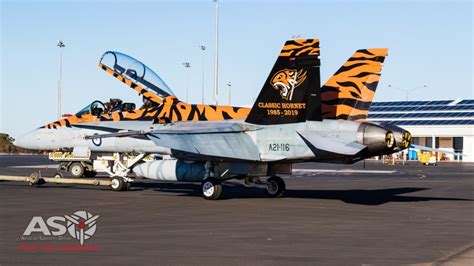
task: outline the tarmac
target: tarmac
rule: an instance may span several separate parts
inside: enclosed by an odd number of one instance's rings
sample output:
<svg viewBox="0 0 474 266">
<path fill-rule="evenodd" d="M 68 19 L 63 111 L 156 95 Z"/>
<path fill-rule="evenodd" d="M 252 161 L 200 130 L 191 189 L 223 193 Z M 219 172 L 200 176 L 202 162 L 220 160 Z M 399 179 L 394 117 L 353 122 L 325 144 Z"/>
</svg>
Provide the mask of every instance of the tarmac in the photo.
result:
<svg viewBox="0 0 474 266">
<path fill-rule="evenodd" d="M 283 176 L 288 187 L 285 196 L 278 199 L 268 198 L 263 189 L 245 187 L 238 181 L 226 182 L 223 188 L 223 200 L 207 201 L 201 198 L 199 184 L 187 183 L 159 183 L 140 179 L 128 192 L 115 192 L 106 187 L 48 184 L 33 186 L 20 182 L 0 182 L 0 265 L 25 264 L 105 264 L 112 265 L 137 264 L 262 265 L 368 265 L 373 264 L 474 265 L 474 163 L 442 163 L 437 166 L 424 166 L 412 161 L 407 165 L 383 165 L 379 162 L 367 162 L 365 169 L 362 163 L 351 165 L 338 165 L 307 163 L 294 165 L 294 176 Z M 45 221 L 52 216 L 70 215 L 77 211 L 86 211 L 99 216 L 95 233 L 80 246 L 79 241 L 66 232 L 63 239 L 53 237 L 38 239 L 39 233 L 32 233 L 36 238 L 25 239 L 23 233 L 34 216 L 41 216 Z M 2 155 L 0 159 L 0 175 L 28 176 L 31 172 L 41 170 L 43 176 L 52 176 L 55 169 L 45 156 L 20 156 Z"/>
</svg>

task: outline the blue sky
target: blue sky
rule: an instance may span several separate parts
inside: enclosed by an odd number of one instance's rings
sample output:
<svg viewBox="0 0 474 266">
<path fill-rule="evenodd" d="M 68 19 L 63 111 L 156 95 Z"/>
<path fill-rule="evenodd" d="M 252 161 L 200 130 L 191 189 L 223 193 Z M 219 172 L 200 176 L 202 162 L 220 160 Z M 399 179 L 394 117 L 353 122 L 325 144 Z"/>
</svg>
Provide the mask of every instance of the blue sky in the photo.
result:
<svg viewBox="0 0 474 266">
<path fill-rule="evenodd" d="M 63 39 L 66 45 L 63 51 L 63 113 L 74 113 L 95 99 L 104 101 L 112 97 L 138 103 L 142 100 L 129 89 L 97 67 L 101 54 L 108 50 L 114 50 L 129 54 L 143 62 L 160 74 L 179 98 L 184 99 L 186 78 L 183 62 L 190 61 L 190 102 L 201 102 L 202 53 L 198 46 L 203 39 L 207 48 L 205 52 L 205 82 L 207 103 L 211 103 L 213 98 L 214 5 L 211 1 L 9 1 L 1 0 L 1 54 L 0 131 L 16 136 L 55 119 L 56 115 L 56 96 L 59 62 L 59 49 L 56 45 L 56 39 Z M 321 39 L 322 82 L 326 81 L 355 50 L 360 48 L 389 47 L 389 56 L 386 60 L 375 100 L 404 100 L 405 93 L 387 86 L 409 89 L 425 85 L 429 86 L 410 93 L 410 99 L 440 99 L 473 98 L 472 1 L 231 1 L 221 0 L 220 5 L 220 102 L 227 102 L 226 82 L 233 83 L 232 105 L 251 105 L 258 94 L 284 42 L 294 35 Z"/>
</svg>

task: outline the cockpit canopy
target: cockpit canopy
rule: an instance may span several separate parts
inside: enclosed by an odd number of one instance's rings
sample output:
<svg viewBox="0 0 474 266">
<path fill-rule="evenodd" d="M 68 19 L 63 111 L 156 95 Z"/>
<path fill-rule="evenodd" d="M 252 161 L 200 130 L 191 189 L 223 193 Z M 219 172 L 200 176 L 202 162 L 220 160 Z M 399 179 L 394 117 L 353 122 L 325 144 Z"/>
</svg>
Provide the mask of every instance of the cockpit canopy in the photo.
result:
<svg viewBox="0 0 474 266">
<path fill-rule="evenodd" d="M 153 71 L 140 61 L 122 53 L 113 51 L 108 51 L 102 55 L 100 63 L 109 68 L 113 70 L 114 72 L 132 80 L 135 84 L 136 83 L 141 86 L 145 89 L 153 91 L 160 97 L 163 98 L 167 96 L 174 96 L 173 92 L 169 87 L 160 77 L 160 76 Z"/>
<path fill-rule="evenodd" d="M 109 114 L 116 111 L 131 112 L 136 108 L 135 104 L 133 103 L 123 103 L 123 101 L 119 99 L 110 99 L 110 101 L 108 102 L 103 103 L 103 102 L 97 100 L 86 106 L 76 113 L 76 116 L 80 116 L 86 114 L 91 114 L 95 116 L 99 116 L 103 114 Z"/>
</svg>

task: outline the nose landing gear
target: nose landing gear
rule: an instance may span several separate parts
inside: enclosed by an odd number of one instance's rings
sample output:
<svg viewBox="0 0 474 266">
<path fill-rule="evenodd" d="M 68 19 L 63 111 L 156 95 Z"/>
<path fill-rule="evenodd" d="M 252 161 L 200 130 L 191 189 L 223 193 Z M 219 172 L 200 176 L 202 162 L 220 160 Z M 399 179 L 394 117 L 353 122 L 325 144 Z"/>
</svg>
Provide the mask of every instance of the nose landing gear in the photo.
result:
<svg viewBox="0 0 474 266">
<path fill-rule="evenodd" d="M 130 190 L 131 186 L 131 182 L 126 182 L 123 177 L 118 176 L 114 176 L 111 181 L 110 186 L 113 191 L 125 191 Z"/>
</svg>

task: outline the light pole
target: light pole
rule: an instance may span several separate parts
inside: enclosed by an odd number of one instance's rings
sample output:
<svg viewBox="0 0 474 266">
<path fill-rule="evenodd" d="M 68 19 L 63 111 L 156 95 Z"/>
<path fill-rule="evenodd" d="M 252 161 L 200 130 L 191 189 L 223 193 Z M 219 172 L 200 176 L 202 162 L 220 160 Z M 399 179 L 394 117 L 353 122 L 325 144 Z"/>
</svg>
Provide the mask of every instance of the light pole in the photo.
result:
<svg viewBox="0 0 474 266">
<path fill-rule="evenodd" d="M 206 45 L 205 47 L 204 42 L 203 40 L 200 46 L 199 46 L 202 51 L 202 104 L 204 104 L 204 81 L 205 73 L 204 69 L 205 61 L 205 55 Z"/>
<path fill-rule="evenodd" d="M 428 87 L 429 86 L 425 85 L 415 87 L 408 89 L 402 89 L 398 87 L 395 87 L 390 84 L 389 83 L 388 87 L 396 89 L 401 91 L 405 93 L 406 99 L 407 102 L 409 99 L 409 94 L 419 89 Z"/>
<path fill-rule="evenodd" d="M 61 91 L 62 73 L 62 48 L 66 47 L 65 46 L 64 42 L 60 40 L 57 40 L 57 45 L 60 49 L 60 56 L 59 71 L 58 90 L 58 104 L 57 109 L 58 107 L 57 114 L 58 120 L 61 119 L 62 115 L 61 114 Z"/>
<path fill-rule="evenodd" d="M 189 71 L 191 67 L 190 62 L 184 62 L 183 65 L 186 69 L 186 102 L 189 103 L 189 85 L 188 87 L 189 83 Z"/>
<path fill-rule="evenodd" d="M 213 0 L 215 3 L 215 49 L 214 68 L 214 92 L 215 104 L 217 107 L 218 103 L 218 26 L 219 8 L 219 4 L 218 0 Z"/>
<path fill-rule="evenodd" d="M 231 103 L 231 83 L 230 80 L 227 84 L 228 88 L 228 104 L 230 107 Z"/>
</svg>

